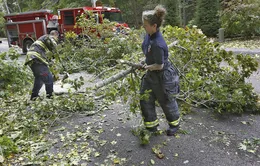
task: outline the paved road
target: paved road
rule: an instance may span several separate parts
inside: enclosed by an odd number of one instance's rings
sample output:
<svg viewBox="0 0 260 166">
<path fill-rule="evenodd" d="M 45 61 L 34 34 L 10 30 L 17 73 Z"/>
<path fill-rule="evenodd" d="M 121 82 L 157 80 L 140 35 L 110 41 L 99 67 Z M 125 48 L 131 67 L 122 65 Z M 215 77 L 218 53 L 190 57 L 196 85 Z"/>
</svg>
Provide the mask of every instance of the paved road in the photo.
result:
<svg viewBox="0 0 260 166">
<path fill-rule="evenodd" d="M 239 48 L 225 48 L 226 51 L 231 51 L 236 54 L 249 54 L 253 55 L 258 54 L 260 55 L 260 49 L 253 49 Z"/>
<path fill-rule="evenodd" d="M 1 39 L 0 37 L 0 41 L 2 41 L 2 43 L 0 43 L 0 53 L 5 52 L 9 50 L 8 43 L 6 40 L 7 39 Z"/>
<path fill-rule="evenodd" d="M 243 115 L 239 116 L 234 115 L 224 116 L 218 116 L 207 110 L 199 109 L 194 109 L 192 113 L 183 117 L 181 128 L 188 134 L 179 134 L 179 137 L 167 137 L 165 134 L 152 137 L 148 146 L 141 146 L 138 138 L 131 133 L 131 130 L 140 125 L 142 117 L 140 115 L 134 116 L 130 115 L 128 109 L 125 105 L 115 104 L 107 110 L 99 114 L 92 116 L 88 116 L 76 115 L 68 119 L 64 119 L 58 127 L 65 126 L 66 130 L 57 132 L 49 132 L 49 140 L 59 139 L 58 134 L 66 135 L 68 132 L 76 135 L 76 126 L 80 126 L 80 131 L 87 131 L 91 130 L 91 134 L 88 138 L 89 144 L 83 143 L 77 139 L 72 143 L 81 144 L 85 146 L 79 146 L 81 151 L 89 152 L 83 147 L 93 148 L 92 150 L 100 153 L 99 157 L 90 156 L 90 160 L 89 165 L 99 165 L 107 163 L 109 165 L 115 165 L 113 158 L 114 157 L 123 162 L 121 165 L 130 166 L 135 165 L 137 166 L 142 165 L 146 166 L 151 165 L 151 159 L 155 166 L 179 166 L 183 165 L 192 166 L 260 166 L 260 149 L 254 154 L 243 151 L 238 149 L 239 144 L 245 139 L 259 138 L 260 128 L 260 116 Z M 58 151 L 68 154 L 74 152 L 75 147 L 70 147 L 66 148 L 62 142 L 52 147 L 49 152 L 54 152 L 55 157 Z M 259 79 L 259 75 L 256 71 L 249 80 L 257 89 L 260 94 Z M 162 110 L 157 108 L 158 116 L 161 119 L 159 129 L 164 130 L 168 125 L 162 117 Z M 152 152 L 152 148 L 157 146 L 161 150 L 165 157 L 161 160 Z M 8 50 L 5 42 L 0 45 L 0 51 L 4 51 Z M 99 146 L 104 141 L 108 142 L 104 146 Z M 98 134 L 100 129 L 103 129 L 102 133 Z M 25 56 L 21 56 L 21 62 Z M 249 50 L 243 49 L 244 52 Z"/>
</svg>

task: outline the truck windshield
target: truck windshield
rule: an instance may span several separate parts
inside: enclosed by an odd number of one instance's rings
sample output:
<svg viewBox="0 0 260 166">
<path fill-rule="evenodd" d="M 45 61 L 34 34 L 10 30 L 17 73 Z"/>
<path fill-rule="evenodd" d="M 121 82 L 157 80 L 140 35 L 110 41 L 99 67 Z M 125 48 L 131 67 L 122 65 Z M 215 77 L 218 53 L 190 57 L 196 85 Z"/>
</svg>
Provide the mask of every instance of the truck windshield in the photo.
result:
<svg viewBox="0 0 260 166">
<path fill-rule="evenodd" d="M 105 18 L 112 22 L 115 21 L 113 22 L 123 23 L 123 21 L 122 16 L 120 12 L 110 12 L 106 11 L 101 13 L 104 14 L 104 20 Z"/>
</svg>

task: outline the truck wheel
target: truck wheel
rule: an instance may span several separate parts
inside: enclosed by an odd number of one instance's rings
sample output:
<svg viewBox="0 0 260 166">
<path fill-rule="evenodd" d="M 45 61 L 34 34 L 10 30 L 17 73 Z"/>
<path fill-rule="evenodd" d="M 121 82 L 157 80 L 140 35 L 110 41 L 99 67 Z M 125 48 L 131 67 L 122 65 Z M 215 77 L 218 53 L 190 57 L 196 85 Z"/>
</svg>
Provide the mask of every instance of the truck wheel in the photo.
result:
<svg viewBox="0 0 260 166">
<path fill-rule="evenodd" d="M 26 40 L 23 45 L 23 53 L 25 53 L 25 55 L 28 51 L 30 47 L 33 43 L 33 41 L 31 40 Z"/>
</svg>

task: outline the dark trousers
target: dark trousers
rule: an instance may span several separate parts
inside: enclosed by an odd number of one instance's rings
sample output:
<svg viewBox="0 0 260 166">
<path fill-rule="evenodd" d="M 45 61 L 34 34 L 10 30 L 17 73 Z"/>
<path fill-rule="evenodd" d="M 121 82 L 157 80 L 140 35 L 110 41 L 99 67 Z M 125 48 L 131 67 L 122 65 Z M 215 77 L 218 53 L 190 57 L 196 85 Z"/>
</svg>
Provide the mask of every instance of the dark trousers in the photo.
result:
<svg viewBox="0 0 260 166">
<path fill-rule="evenodd" d="M 31 99 L 32 100 L 38 97 L 39 96 L 39 92 L 43 84 L 45 84 L 45 88 L 47 96 L 49 99 L 52 95 L 53 91 L 53 76 L 48 67 L 48 66 L 42 63 L 40 63 L 36 61 L 37 62 L 33 62 L 30 67 L 31 67 L 31 69 L 35 78 L 34 79 L 34 85 L 32 90 Z"/>
<path fill-rule="evenodd" d="M 146 93 L 144 92 L 150 90 L 148 100 L 144 99 L 140 100 L 140 104 L 142 113 L 144 120 L 145 125 L 150 127 L 154 127 L 152 126 L 147 124 L 151 124 L 158 125 L 158 123 L 152 123 L 156 121 L 157 121 L 157 117 L 155 107 L 155 102 L 157 99 L 159 103 L 163 110 L 167 120 L 169 124 L 175 126 L 179 125 L 179 117 L 180 115 L 178 109 L 178 105 L 174 96 L 175 95 L 179 93 L 179 77 L 176 70 L 172 67 L 169 67 L 169 68 L 162 71 L 149 71 L 143 76 L 140 91 L 141 95 Z"/>
</svg>

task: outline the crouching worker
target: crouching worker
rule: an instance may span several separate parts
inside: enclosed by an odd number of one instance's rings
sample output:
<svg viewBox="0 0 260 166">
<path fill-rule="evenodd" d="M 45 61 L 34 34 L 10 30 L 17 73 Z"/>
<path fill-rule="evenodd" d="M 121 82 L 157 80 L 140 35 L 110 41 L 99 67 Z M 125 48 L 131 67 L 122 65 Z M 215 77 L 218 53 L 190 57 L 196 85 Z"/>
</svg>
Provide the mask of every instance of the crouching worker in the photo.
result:
<svg viewBox="0 0 260 166">
<path fill-rule="evenodd" d="M 46 53 L 50 50 L 53 54 L 56 50 L 58 39 L 59 34 L 57 30 L 52 30 L 49 35 L 44 35 L 42 36 L 32 44 L 27 54 L 25 65 L 28 65 L 31 69 L 33 73 L 34 77 L 34 85 L 32 91 L 31 98 L 29 99 L 34 100 L 39 96 L 39 92 L 43 84 L 45 84 L 46 92 L 46 97 L 51 98 L 53 91 L 53 83 L 54 81 L 53 76 L 49 68 L 49 64 L 53 58 L 54 57 L 47 57 Z"/>
<path fill-rule="evenodd" d="M 152 132 L 156 131 L 159 124 L 159 120 L 157 118 L 155 107 L 155 102 L 157 99 L 159 103 L 163 110 L 169 125 L 169 127 L 167 130 L 167 135 L 171 136 L 175 134 L 179 128 L 180 116 L 176 100 L 177 99 L 173 96 L 179 93 L 179 77 L 177 71 L 168 60 L 168 48 L 166 43 L 159 29 L 163 22 L 166 11 L 163 7 L 159 5 L 154 10 L 148 11 L 144 11 L 142 17 L 143 22 L 143 26 L 147 34 L 146 35 L 142 45 L 142 49 L 146 58 L 144 63 L 143 68 L 147 70 L 146 74 L 143 76 L 141 85 L 140 94 L 145 94 L 146 91 L 150 90 L 149 96 L 149 100 L 141 99 L 140 104 L 142 113 L 144 120 L 144 124 L 147 129 Z"/>
</svg>

